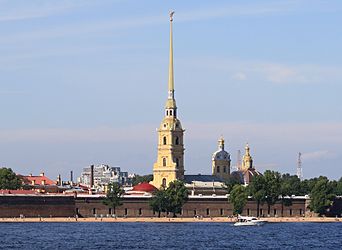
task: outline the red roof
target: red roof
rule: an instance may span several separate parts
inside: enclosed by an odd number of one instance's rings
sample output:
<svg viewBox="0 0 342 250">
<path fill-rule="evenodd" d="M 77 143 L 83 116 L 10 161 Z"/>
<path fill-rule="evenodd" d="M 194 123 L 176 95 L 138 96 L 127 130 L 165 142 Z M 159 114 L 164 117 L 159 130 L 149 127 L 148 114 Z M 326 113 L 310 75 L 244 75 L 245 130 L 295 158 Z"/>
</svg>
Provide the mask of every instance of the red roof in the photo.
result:
<svg viewBox="0 0 342 250">
<path fill-rule="evenodd" d="M 56 183 L 47 177 L 45 176 L 32 176 L 28 175 L 30 176 L 22 176 L 25 184 L 32 185 L 34 180 L 34 185 L 55 185 Z M 44 184 L 42 183 L 45 182 Z"/>
<path fill-rule="evenodd" d="M 32 190 L 0 190 L 0 194 L 36 194 L 36 192 Z"/>
<path fill-rule="evenodd" d="M 132 191 L 148 192 L 152 192 L 151 193 L 157 190 L 158 189 L 154 186 L 146 182 L 142 183 L 141 183 L 133 187 Z"/>
</svg>

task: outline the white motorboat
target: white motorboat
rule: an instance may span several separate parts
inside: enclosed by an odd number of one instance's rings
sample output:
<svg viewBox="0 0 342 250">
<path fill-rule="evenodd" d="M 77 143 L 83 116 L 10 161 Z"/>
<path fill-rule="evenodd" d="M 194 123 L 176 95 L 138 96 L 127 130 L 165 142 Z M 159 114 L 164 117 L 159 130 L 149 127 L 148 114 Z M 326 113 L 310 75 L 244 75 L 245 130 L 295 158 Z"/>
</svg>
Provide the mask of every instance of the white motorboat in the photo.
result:
<svg viewBox="0 0 342 250">
<path fill-rule="evenodd" d="M 258 218 L 254 217 L 242 216 L 238 216 L 238 220 L 235 224 L 234 222 L 234 226 L 260 226 L 266 223 L 266 221 L 260 220 Z"/>
</svg>

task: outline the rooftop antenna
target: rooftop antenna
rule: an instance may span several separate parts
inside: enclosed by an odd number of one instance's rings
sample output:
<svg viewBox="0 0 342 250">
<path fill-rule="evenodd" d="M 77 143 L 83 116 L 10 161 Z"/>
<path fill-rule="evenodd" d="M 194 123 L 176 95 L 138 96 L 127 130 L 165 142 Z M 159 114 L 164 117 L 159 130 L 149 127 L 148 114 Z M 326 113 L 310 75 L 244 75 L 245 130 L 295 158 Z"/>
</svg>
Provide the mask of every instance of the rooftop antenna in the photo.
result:
<svg viewBox="0 0 342 250">
<path fill-rule="evenodd" d="M 297 176 L 302 182 L 303 178 L 303 174 L 302 165 L 301 155 L 302 155 L 300 151 L 298 154 L 297 170 Z"/>
</svg>

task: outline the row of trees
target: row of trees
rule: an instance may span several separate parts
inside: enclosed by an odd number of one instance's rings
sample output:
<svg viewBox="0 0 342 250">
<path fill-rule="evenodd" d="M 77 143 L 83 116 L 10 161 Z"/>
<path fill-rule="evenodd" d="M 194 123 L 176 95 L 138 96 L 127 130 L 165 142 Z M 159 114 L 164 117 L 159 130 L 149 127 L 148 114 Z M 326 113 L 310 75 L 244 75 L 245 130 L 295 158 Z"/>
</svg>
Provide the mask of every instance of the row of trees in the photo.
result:
<svg viewBox="0 0 342 250">
<path fill-rule="evenodd" d="M 188 191 L 182 181 L 177 180 L 170 183 L 166 189 L 161 189 L 154 192 L 154 195 L 150 201 L 150 206 L 153 210 L 153 211 L 158 213 L 159 218 L 162 212 L 172 213 L 175 218 L 177 213 L 181 213 L 182 207 L 188 199 Z"/>
<path fill-rule="evenodd" d="M 321 215 L 325 214 L 332 204 L 335 197 L 342 195 L 342 178 L 338 181 L 331 181 L 326 177 L 320 176 L 320 177 L 302 181 L 295 175 L 283 174 L 282 176 L 279 172 L 267 170 L 264 175 L 256 176 L 254 177 L 252 182 L 246 187 L 242 186 L 238 181 L 233 178 L 229 179 L 226 183 L 225 186 L 229 194 L 229 200 L 233 205 L 235 214 L 241 213 L 249 197 L 257 202 L 257 216 L 259 216 L 259 209 L 260 205 L 266 203 L 268 206 L 268 214 L 270 214 L 270 207 L 280 200 L 282 205 L 282 209 L 281 214 L 283 215 L 284 206 L 290 206 L 292 203 L 291 196 L 309 195 L 311 199 L 310 206 L 309 205 L 310 210 Z"/>
<path fill-rule="evenodd" d="M 158 217 L 160 217 L 162 212 L 172 213 L 175 218 L 176 214 L 181 212 L 182 207 L 188 198 L 188 192 L 183 182 L 181 181 L 172 181 L 166 189 L 161 189 L 154 192 L 154 195 L 150 201 L 150 205 L 154 212 L 158 212 Z M 107 193 L 103 203 L 113 209 L 115 215 L 116 212 L 116 208 L 122 205 L 122 198 L 124 191 L 121 186 L 117 183 L 110 183 L 108 186 Z"/>
</svg>

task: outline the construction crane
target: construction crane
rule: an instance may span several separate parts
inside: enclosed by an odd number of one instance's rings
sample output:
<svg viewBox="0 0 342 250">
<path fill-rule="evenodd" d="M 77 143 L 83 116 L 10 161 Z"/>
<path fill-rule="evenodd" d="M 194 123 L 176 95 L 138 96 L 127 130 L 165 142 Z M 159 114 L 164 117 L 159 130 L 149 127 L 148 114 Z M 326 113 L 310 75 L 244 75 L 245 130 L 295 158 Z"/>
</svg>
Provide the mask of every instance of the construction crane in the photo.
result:
<svg viewBox="0 0 342 250">
<path fill-rule="evenodd" d="M 297 170 L 297 176 L 302 182 L 303 178 L 303 174 L 302 165 L 301 155 L 302 155 L 300 151 L 298 154 Z"/>
</svg>

